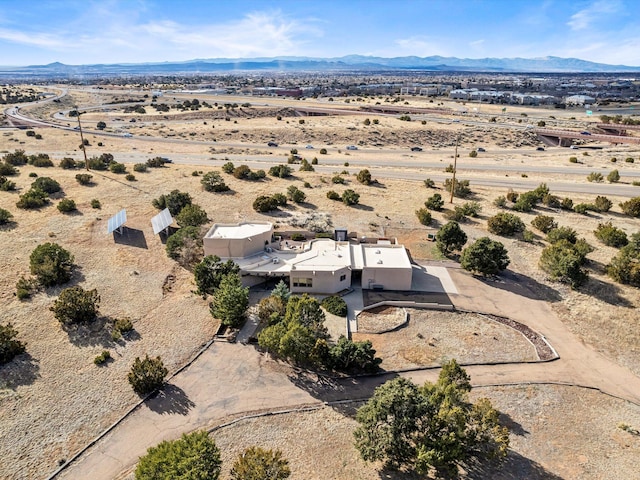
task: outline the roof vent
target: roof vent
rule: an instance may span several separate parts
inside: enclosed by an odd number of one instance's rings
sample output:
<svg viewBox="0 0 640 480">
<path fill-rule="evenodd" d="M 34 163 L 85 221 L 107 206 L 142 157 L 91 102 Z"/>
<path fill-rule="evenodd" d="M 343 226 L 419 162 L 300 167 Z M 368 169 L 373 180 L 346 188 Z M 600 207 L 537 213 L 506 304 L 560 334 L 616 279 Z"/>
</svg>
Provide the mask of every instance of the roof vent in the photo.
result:
<svg viewBox="0 0 640 480">
<path fill-rule="evenodd" d="M 382 252 L 378 249 L 376 250 L 375 251 L 376 254 L 380 254 Z"/>
<path fill-rule="evenodd" d="M 382 258 L 381 260 L 380 258 L 377 262 L 377 264 L 383 264 Z"/>
</svg>

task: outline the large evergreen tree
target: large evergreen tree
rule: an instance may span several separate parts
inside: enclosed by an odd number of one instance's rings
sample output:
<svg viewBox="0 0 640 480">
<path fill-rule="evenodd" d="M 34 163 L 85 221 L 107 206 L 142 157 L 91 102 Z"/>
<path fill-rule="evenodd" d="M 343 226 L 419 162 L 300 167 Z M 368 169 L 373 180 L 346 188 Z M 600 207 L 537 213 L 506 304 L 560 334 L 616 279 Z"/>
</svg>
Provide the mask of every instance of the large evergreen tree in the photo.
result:
<svg viewBox="0 0 640 480">
<path fill-rule="evenodd" d="M 215 293 L 210 309 L 213 316 L 221 321 L 223 325 L 234 327 L 239 326 L 244 320 L 249 301 L 249 289 L 242 286 L 238 273 L 231 273 L 224 276 L 220 282 L 219 286 Z"/>
</svg>

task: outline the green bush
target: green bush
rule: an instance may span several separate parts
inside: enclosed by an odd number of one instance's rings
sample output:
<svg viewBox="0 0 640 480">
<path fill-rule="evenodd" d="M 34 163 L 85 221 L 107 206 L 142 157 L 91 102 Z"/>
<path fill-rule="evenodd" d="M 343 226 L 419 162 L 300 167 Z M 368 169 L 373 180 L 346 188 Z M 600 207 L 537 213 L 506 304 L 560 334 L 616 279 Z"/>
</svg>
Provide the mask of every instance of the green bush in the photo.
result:
<svg viewBox="0 0 640 480">
<path fill-rule="evenodd" d="M 458 180 L 456 179 L 455 183 L 454 192 L 454 196 L 460 198 L 465 198 L 471 195 L 472 192 L 470 188 L 470 184 L 469 180 Z M 452 186 L 452 180 L 447 178 L 444 183 L 444 187 L 446 191 L 450 193 Z"/>
<path fill-rule="evenodd" d="M 562 200 L 561 204 L 561 208 L 564 210 L 573 210 L 573 201 L 571 198 L 567 197 L 566 197 Z"/>
<path fill-rule="evenodd" d="M 243 287 L 238 273 L 231 273 L 224 276 L 221 280 L 210 305 L 210 312 L 213 317 L 220 320 L 223 325 L 235 328 L 240 327 L 245 318 L 246 311 L 249 305 L 249 287 Z"/>
<path fill-rule="evenodd" d="M 91 207 L 95 209 L 101 209 L 101 202 L 97 199 L 92 199 L 91 202 Z"/>
<path fill-rule="evenodd" d="M 321 148 L 319 151 L 320 154 L 326 155 L 327 153 L 327 149 L 325 148 Z"/>
<path fill-rule="evenodd" d="M 620 251 L 611 261 L 607 268 L 607 274 L 617 282 L 631 285 L 636 287 L 640 287 L 640 233 L 631 234 L 631 240 L 626 246 L 622 247 Z"/>
<path fill-rule="evenodd" d="M 545 215 L 538 215 L 532 220 L 531 225 L 535 228 L 541 231 L 542 233 L 546 234 L 553 229 L 557 228 L 558 226 L 553 217 Z"/>
<path fill-rule="evenodd" d="M 586 214 L 589 210 L 593 210 L 595 209 L 593 205 L 585 203 L 581 203 L 574 206 L 574 211 L 577 213 L 582 214 Z"/>
<path fill-rule="evenodd" d="M 608 212 L 613 205 L 613 201 L 612 203 L 607 197 L 601 196 L 597 196 L 594 202 L 593 206 L 594 206 L 596 211 L 599 212 Z"/>
<path fill-rule="evenodd" d="M 331 180 L 333 184 L 345 184 L 346 182 L 344 178 L 340 175 L 334 175 Z"/>
<path fill-rule="evenodd" d="M 369 185 L 372 183 L 372 179 L 371 174 L 368 169 L 362 169 L 357 175 L 357 181 L 362 184 Z"/>
<path fill-rule="evenodd" d="M 85 290 L 79 286 L 63 289 L 58 297 L 50 309 L 54 314 L 55 318 L 64 324 L 70 324 L 94 321 L 97 317 L 98 311 L 98 307 L 100 300 L 97 290 Z"/>
<path fill-rule="evenodd" d="M 92 183 L 92 180 L 93 176 L 89 174 L 83 173 L 82 174 L 78 174 L 74 177 L 80 185 L 88 185 Z"/>
<path fill-rule="evenodd" d="M 286 178 L 292 176 L 292 170 L 290 166 L 283 164 L 279 164 L 281 165 L 276 165 L 271 167 L 268 172 L 270 176 L 281 178 Z"/>
<path fill-rule="evenodd" d="M 478 154 L 476 150 L 473 150 L 469 152 L 469 157 L 474 158 L 475 158 L 479 155 Z"/>
<path fill-rule="evenodd" d="M 58 182 L 48 177 L 39 177 L 31 184 L 31 188 L 39 190 L 49 194 L 55 193 L 61 191 L 61 187 Z"/>
<path fill-rule="evenodd" d="M 16 184 L 5 177 L 4 176 L 0 176 L 0 191 L 12 191 L 16 189 Z M 37 173 L 35 176 L 37 177 Z"/>
<path fill-rule="evenodd" d="M 507 200 L 513 203 L 515 203 L 517 200 L 519 195 L 518 193 L 513 191 L 514 190 L 509 190 L 506 196 Z"/>
<path fill-rule="evenodd" d="M 460 208 L 464 216 L 476 218 L 478 217 L 482 209 L 480 203 L 475 201 L 470 202 L 466 202 L 460 206 Z"/>
<path fill-rule="evenodd" d="M 640 217 L 640 197 L 634 197 L 627 201 L 619 204 L 622 210 L 626 215 L 634 217 Z"/>
<path fill-rule="evenodd" d="M 0 365 L 3 365 L 9 362 L 16 356 L 25 352 L 25 345 L 16 338 L 18 334 L 17 330 L 13 329 L 13 324 L 9 323 L 5 325 L 0 325 Z"/>
<path fill-rule="evenodd" d="M 628 158 L 625 158 L 625 162 L 628 163 L 634 163 L 634 158 L 630 157 L 626 157 Z"/>
<path fill-rule="evenodd" d="M 176 216 L 176 220 L 177 224 L 181 227 L 197 227 L 204 224 L 208 222 L 208 218 L 206 213 L 199 205 L 195 204 L 190 204 L 181 209 L 180 213 Z"/>
<path fill-rule="evenodd" d="M 560 227 L 550 230 L 547 234 L 547 241 L 552 244 L 560 241 L 565 240 L 572 244 L 575 244 L 577 240 L 577 234 L 575 230 L 569 227 Z"/>
<path fill-rule="evenodd" d="M 102 365 L 103 364 L 112 358 L 110 352 L 107 350 L 103 350 L 101 354 L 97 355 L 94 359 L 94 364 L 98 365 Z"/>
<path fill-rule="evenodd" d="M 359 201 L 360 195 L 353 190 L 352 189 L 348 189 L 343 192 L 343 193 L 341 197 L 343 203 L 348 206 L 354 205 L 359 203 Z"/>
<path fill-rule="evenodd" d="M 10 176 L 15 175 L 19 172 L 18 171 L 15 167 L 8 163 L 4 162 L 5 163 L 0 163 L 0 175 L 5 176 Z"/>
<path fill-rule="evenodd" d="M 430 210 L 441 211 L 444 205 L 444 201 L 439 193 L 437 193 L 429 197 L 425 202 L 425 207 L 429 209 Z"/>
<path fill-rule="evenodd" d="M 135 172 L 142 173 L 147 172 L 148 168 L 146 164 L 142 163 L 136 163 L 135 165 L 134 163 L 133 169 Z"/>
<path fill-rule="evenodd" d="M 230 189 L 225 183 L 221 175 L 217 172 L 207 172 L 201 179 L 201 183 L 204 189 L 209 192 L 215 192 L 217 193 L 229 191 Z"/>
<path fill-rule="evenodd" d="M 77 168 L 77 166 L 76 161 L 72 158 L 68 157 L 64 157 L 59 163 L 59 167 L 63 169 L 73 169 Z"/>
<path fill-rule="evenodd" d="M 2 208 L 0 208 L 0 225 L 3 225 L 9 223 L 13 217 L 13 216 L 9 211 Z"/>
<path fill-rule="evenodd" d="M 136 175 L 131 174 L 127 174 L 125 177 L 126 180 L 132 182 L 137 180 L 135 176 Z"/>
<path fill-rule="evenodd" d="M 297 204 L 304 202 L 306 198 L 306 194 L 295 186 L 294 185 L 290 185 L 287 189 L 287 198 Z"/>
<path fill-rule="evenodd" d="M 276 206 L 276 207 L 281 206 L 285 206 L 287 203 L 287 196 L 281 193 L 276 193 L 271 195 L 271 199 L 275 202 Z"/>
<path fill-rule="evenodd" d="M 24 150 L 16 150 L 12 153 L 8 153 L 4 155 L 3 160 L 5 163 L 13 166 L 17 166 L 24 165 L 28 163 L 28 156 L 26 155 Z"/>
<path fill-rule="evenodd" d="M 426 188 L 435 188 L 435 183 L 432 179 L 428 178 L 424 180 L 424 184 Z"/>
<path fill-rule="evenodd" d="M 539 263 L 540 268 L 548 274 L 552 280 L 570 284 L 572 288 L 576 288 L 583 284 L 587 278 L 587 273 L 582 267 L 584 259 L 571 243 L 565 240 L 561 240 L 548 246 L 542 251 Z"/>
<path fill-rule="evenodd" d="M 23 209 L 36 209 L 44 206 L 49 202 L 47 194 L 41 190 L 32 188 L 24 194 L 20 195 L 19 200 L 16 204 L 17 207 Z"/>
<path fill-rule="evenodd" d="M 548 194 L 546 194 L 542 199 L 542 203 L 546 206 L 550 208 L 561 208 L 562 204 L 560 198 L 554 195 Z"/>
<path fill-rule="evenodd" d="M 328 199 L 333 200 L 341 200 L 341 199 L 340 195 L 336 192 L 332 190 L 329 190 L 326 195 Z"/>
<path fill-rule="evenodd" d="M 202 236 L 199 227 L 185 227 L 170 235 L 167 239 L 165 247 L 169 257 L 184 264 L 189 265 L 199 260 L 193 252 L 195 250 L 199 250 L 202 246 Z"/>
<path fill-rule="evenodd" d="M 594 232 L 595 237 L 604 244 L 611 247 L 620 248 L 628 244 L 628 239 L 626 233 L 622 230 L 612 225 L 611 221 L 603 224 L 598 224 L 598 226 Z"/>
<path fill-rule="evenodd" d="M 516 211 L 521 212 L 530 212 L 537 204 L 541 199 L 538 194 L 534 191 L 528 191 L 530 192 L 525 192 L 519 195 L 518 199 L 517 199 L 512 208 Z"/>
<path fill-rule="evenodd" d="M 612 170 L 607 176 L 607 181 L 610 183 L 615 183 L 619 182 L 620 178 L 620 176 L 618 170 Z"/>
<path fill-rule="evenodd" d="M 65 198 L 58 203 L 57 208 L 60 212 L 65 213 L 75 211 L 77 210 L 77 208 L 74 200 Z"/>
<path fill-rule="evenodd" d="M 198 288 L 197 293 L 203 296 L 215 294 L 223 278 L 231 274 L 238 274 L 240 270 L 237 264 L 230 260 L 224 262 L 217 256 L 213 255 L 205 256 L 202 261 L 195 266 L 194 271 L 194 279 Z"/>
<path fill-rule="evenodd" d="M 502 243 L 492 240 L 487 237 L 482 237 L 463 250 L 461 257 L 461 267 L 468 271 L 482 274 L 484 276 L 495 275 L 507 268 L 510 262 L 507 252 Z"/>
<path fill-rule="evenodd" d="M 55 285 L 64 284 L 70 280 L 73 267 L 74 258 L 69 251 L 54 243 L 45 243 L 36 247 L 32 252 L 30 256 L 30 273 L 37 277 L 39 283 L 46 287 Z"/>
<path fill-rule="evenodd" d="M 181 192 L 177 189 L 172 191 L 168 194 L 164 194 L 152 201 L 152 204 L 156 209 L 161 210 L 168 208 L 172 216 L 177 216 L 186 205 L 192 205 L 192 200 L 190 194 L 185 192 Z"/>
<path fill-rule="evenodd" d="M 151 168 L 159 168 L 164 167 L 165 163 L 167 163 L 168 158 L 159 157 L 155 157 L 146 161 L 146 165 Z"/>
<path fill-rule="evenodd" d="M 225 173 L 229 174 L 233 174 L 235 169 L 235 167 L 233 163 L 231 162 L 226 162 L 222 167 L 222 171 Z"/>
<path fill-rule="evenodd" d="M 416 215 L 418 218 L 419 222 L 423 225 L 427 226 L 431 224 L 432 220 L 432 218 L 431 214 L 428 209 L 424 208 L 419 208 L 421 209 L 416 210 Z"/>
<path fill-rule="evenodd" d="M 578 161 L 577 157 L 570 157 L 569 160 L 570 163 L 578 163 Z"/>
<path fill-rule="evenodd" d="M 126 173 L 126 167 L 123 163 L 113 162 L 109 165 L 109 170 L 113 173 L 118 174 L 122 174 Z"/>
<path fill-rule="evenodd" d="M 321 306 L 331 314 L 343 317 L 347 316 L 347 305 L 344 299 L 339 296 L 333 295 L 324 298 L 321 303 Z"/>
<path fill-rule="evenodd" d="M 467 236 L 463 230 L 460 227 L 458 223 L 454 221 L 451 221 L 441 227 L 436 234 L 436 245 L 442 254 L 448 255 L 454 251 L 459 250 L 463 247 L 467 240 Z"/>
<path fill-rule="evenodd" d="M 367 341 L 355 342 L 342 335 L 338 338 L 338 342 L 329 349 L 329 357 L 328 366 L 335 370 L 348 373 L 373 373 L 377 371 L 382 360 L 379 358 L 375 357 L 376 351 L 373 347 L 371 341 Z"/>
<path fill-rule="evenodd" d="M 522 220 L 516 215 L 505 212 L 501 212 L 488 219 L 488 228 L 491 233 L 504 236 L 511 236 L 517 233 L 524 232 L 525 226 Z"/>
<path fill-rule="evenodd" d="M 590 182 L 594 182 L 599 183 L 603 182 L 604 178 L 602 174 L 599 172 L 592 172 L 587 176 L 587 180 Z"/>
<path fill-rule="evenodd" d="M 315 170 L 313 166 L 304 158 L 303 158 L 301 162 L 300 171 L 313 171 Z"/>
<path fill-rule="evenodd" d="M 29 156 L 28 163 L 36 167 L 44 167 L 46 168 L 55 166 L 47 154 L 38 154 Z"/>
<path fill-rule="evenodd" d="M 274 480 L 283 480 L 289 478 L 291 472 L 287 460 L 282 458 L 282 452 L 278 450 L 267 450 L 257 447 L 250 447 L 238 456 L 231 470 L 231 480 L 259 480 L 263 479 Z"/>
<path fill-rule="evenodd" d="M 277 209 L 278 205 L 277 200 L 269 196 L 262 195 L 257 197 L 254 201 L 252 206 L 256 212 L 265 213 Z"/>
<path fill-rule="evenodd" d="M 232 173 L 235 178 L 239 179 L 243 179 L 247 178 L 251 170 L 250 169 L 247 165 L 241 165 L 239 166 L 234 168 L 233 172 Z"/>
<path fill-rule="evenodd" d="M 493 203 L 494 205 L 495 206 L 499 208 L 505 208 L 506 204 L 506 197 L 501 195 L 495 198 Z"/>
<path fill-rule="evenodd" d="M 159 356 L 154 359 L 146 355 L 144 359 L 136 357 L 128 375 L 128 380 L 135 392 L 142 396 L 146 395 L 160 388 L 163 384 L 166 376 L 168 372 Z M 159 478 L 157 477 L 147 477 L 150 478 Z"/>
</svg>

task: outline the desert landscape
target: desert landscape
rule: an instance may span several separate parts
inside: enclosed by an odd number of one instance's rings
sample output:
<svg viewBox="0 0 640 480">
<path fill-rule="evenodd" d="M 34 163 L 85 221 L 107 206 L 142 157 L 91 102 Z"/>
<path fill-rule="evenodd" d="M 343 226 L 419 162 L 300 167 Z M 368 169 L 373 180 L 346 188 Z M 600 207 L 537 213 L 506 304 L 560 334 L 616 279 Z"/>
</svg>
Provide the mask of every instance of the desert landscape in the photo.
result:
<svg viewBox="0 0 640 480">
<path fill-rule="evenodd" d="M 573 148 L 544 145 L 534 131 L 538 125 L 567 130 L 593 130 L 598 119 L 568 108 L 478 105 L 404 94 L 398 104 L 413 109 L 439 108 L 441 113 L 411 114 L 408 121 L 397 114 L 366 111 L 367 107 L 390 104 L 395 97 L 382 95 L 295 99 L 214 94 L 175 88 L 154 99 L 153 88 L 134 84 L 125 86 L 34 85 L 28 88 L 53 94 L 45 101 L 17 104 L 25 125 L 11 127 L 8 114 L 0 131 L 0 153 L 47 154 L 55 166 L 18 165 L 14 191 L 0 191 L 0 207 L 14 216 L 0 228 L 2 323 L 12 323 L 27 351 L 0 368 L 0 477 L 9 478 L 132 478 L 136 459 L 123 459 L 115 475 L 87 470 L 102 440 L 64 469 L 55 472 L 139 402 L 126 377 L 135 356 L 160 356 L 171 375 L 189 362 L 213 339 L 221 323 L 210 314 L 208 301 L 197 294 L 192 270 L 166 256 L 166 239 L 152 233 L 150 219 L 159 212 L 151 201 L 173 190 L 187 191 L 213 224 L 268 220 L 280 231 L 328 231 L 345 226 L 358 237 L 394 238 L 408 249 L 414 263 L 446 267 L 459 293 L 449 295 L 457 312 L 409 309 L 408 322 L 380 333 L 375 313 L 365 313 L 353 340 L 372 340 L 385 375 L 405 375 L 419 383 L 431 378 L 442 361 L 453 358 L 470 367 L 472 398 L 489 397 L 512 433 L 506 464 L 494 471 L 462 471 L 462 478 L 554 478 L 573 479 L 634 478 L 640 447 L 640 397 L 622 388 L 628 378 L 640 383 L 640 289 L 613 281 L 606 268 L 620 249 L 602 244 L 593 232 L 606 221 L 630 235 L 640 233 L 640 219 L 624 213 L 619 204 L 640 195 L 640 146 L 631 144 L 611 144 L 580 139 Z M 223 453 L 223 478 L 228 478 L 232 459 L 250 444 L 280 449 L 290 462 L 293 479 L 419 478 L 414 473 L 381 471 L 381 465 L 364 462 L 353 445 L 354 414 L 379 380 L 354 380 L 354 392 L 344 386 L 348 380 L 312 374 L 275 359 L 251 346 L 214 342 L 202 356 L 230 352 L 247 359 L 243 366 L 217 357 L 215 366 L 241 378 L 250 371 L 263 373 L 286 392 L 280 399 L 243 407 L 242 400 L 256 392 L 242 382 L 205 417 L 193 391 L 210 388 L 180 376 L 168 380 L 188 397 L 186 412 L 154 411 L 144 404 L 132 413 L 146 412 L 164 419 L 202 413 L 204 420 L 156 431 L 159 439 L 172 439 L 198 428 L 208 428 Z M 16 298 L 16 282 L 30 276 L 29 257 L 35 246 L 53 241 L 71 252 L 77 265 L 68 284 L 99 291 L 100 319 L 78 328 L 64 328 L 49 309 L 63 287 L 42 288 L 27 299 Z M 510 258 L 508 269 L 494 278 L 477 277 L 460 268 L 457 255 L 446 258 L 429 238 L 450 220 L 454 208 L 477 201 L 477 214 L 459 220 L 470 244 L 487 236 L 504 244 Z M 548 239 L 531 224 L 537 215 L 552 215 L 559 226 L 570 227 L 593 248 L 586 263 L 589 279 L 577 289 L 551 280 L 538 264 Z M 581 212 L 540 204 L 528 212 L 512 212 L 513 202 L 497 203 L 496 198 L 532 190 L 545 183 L 552 195 L 589 205 L 602 195 L 612 202 L 610 210 Z M 87 157 L 109 154 L 126 168 L 126 173 L 60 168 L 62 159 L 84 160 L 75 108 L 79 110 Z M 476 313 L 503 315 L 538 331 L 557 350 L 560 360 L 543 363 L 532 343 L 517 330 Z M 62 187 L 42 209 L 22 210 L 15 205 L 36 178 L 53 177 Z M 285 192 L 293 184 L 306 193 L 306 199 L 264 214 L 253 210 L 255 197 Z M 294 171 L 288 178 L 240 179 L 221 171 L 228 162 L 258 170 L 286 163 Z M 527 230 L 507 237 L 488 232 L 488 219 L 504 211 L 519 215 Z M 451 177 L 454 161 L 457 180 L 469 180 L 470 196 L 450 199 L 443 182 Z M 415 213 L 437 192 L 445 200 L 443 209 L 431 211 L 431 224 L 422 225 Z M 201 188 L 202 175 L 219 171 L 230 191 L 215 194 Z M 126 235 L 107 234 L 107 220 L 123 208 L 127 211 Z M 328 191 L 356 190 L 360 201 L 353 206 L 327 198 Z M 110 334 L 114 321 L 130 317 L 134 330 L 116 339 Z M 133 167 L 157 156 L 171 161 L 139 173 Z M 78 210 L 66 214 L 55 209 L 62 199 L 73 199 Z M 106 349 L 113 359 L 98 367 L 93 359 Z M 356 176 L 367 168 L 376 182 L 362 184 Z M 402 316 L 399 307 L 386 309 L 392 325 Z M 174 108 L 198 99 L 198 111 Z M 89 186 L 75 180 L 79 173 L 93 175 Z M 619 171 L 619 181 L 605 181 L 613 170 Z M 331 390 L 323 382 L 339 382 L 342 389 Z M 104 441 L 119 437 L 117 425 Z M 314 170 L 299 170 L 305 158 Z M 498 373 L 482 366 L 502 364 Z M 588 181 L 587 176 L 600 173 L 600 180 Z M 173 107 L 159 112 L 157 104 Z"/>
</svg>

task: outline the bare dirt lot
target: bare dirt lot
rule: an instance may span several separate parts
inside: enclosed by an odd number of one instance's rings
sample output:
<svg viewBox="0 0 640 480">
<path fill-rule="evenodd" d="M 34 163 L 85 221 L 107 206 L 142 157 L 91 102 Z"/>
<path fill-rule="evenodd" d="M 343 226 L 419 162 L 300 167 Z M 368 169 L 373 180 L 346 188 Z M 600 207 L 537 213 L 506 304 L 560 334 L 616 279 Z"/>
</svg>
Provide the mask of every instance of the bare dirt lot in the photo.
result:
<svg viewBox="0 0 640 480">
<path fill-rule="evenodd" d="M 421 180 L 444 175 L 444 169 L 452 160 L 456 133 L 462 132 L 458 178 L 471 180 L 472 199 L 482 204 L 481 216 L 461 224 L 471 241 L 487 235 L 504 243 L 511 259 L 510 270 L 527 279 L 541 299 L 551 303 L 560 320 L 590 346 L 640 375 L 640 290 L 612 283 L 603 270 L 616 250 L 601 244 L 592 233 L 599 223 L 610 221 L 630 234 L 640 231 L 640 220 L 622 215 L 618 203 L 627 197 L 615 196 L 612 212 L 583 214 L 539 208 L 535 212 L 518 214 L 528 226 L 537 213 L 553 215 L 560 225 L 570 226 L 596 248 L 589 256 L 590 281 L 578 291 L 548 281 L 536 264 L 546 243 L 538 231 L 533 243 L 488 234 L 486 220 L 500 210 L 492 202 L 510 187 L 478 187 L 475 179 L 517 179 L 587 185 L 586 174 L 592 170 L 604 173 L 619 167 L 623 182 L 630 184 L 640 167 L 638 147 L 610 146 L 578 154 L 579 164 L 568 163 L 575 152 L 557 148 L 535 153 L 529 134 L 474 125 L 408 122 L 381 115 L 379 125 L 363 126 L 363 116 L 309 117 L 301 124 L 298 117 L 234 116 L 227 120 L 204 116 L 168 119 L 115 112 L 84 114 L 87 124 L 104 119 L 110 131 L 129 132 L 144 139 L 102 136 L 87 132 L 89 156 L 109 152 L 129 167 L 157 155 L 173 158 L 176 164 L 135 175 L 138 181 L 128 182 L 119 174 L 92 172 L 95 186 L 80 186 L 74 178 L 78 171 L 23 166 L 15 180 L 18 192 L 0 192 L 0 207 L 12 212 L 15 222 L 0 229 L 0 264 L 5 268 L 0 280 L 1 321 L 13 323 L 28 352 L 0 369 L 0 476 L 11 478 L 39 478 L 47 475 L 137 401 L 125 378 L 135 356 L 160 355 L 171 372 L 181 365 L 211 337 L 217 326 L 204 300 L 192 294 L 192 275 L 167 257 L 162 242 L 151 233 L 152 199 L 173 189 L 187 190 L 215 223 L 266 219 L 283 229 L 312 222 L 325 212 L 326 227 L 346 225 L 360 235 L 397 237 L 417 259 L 442 259 L 425 236 L 447 221 L 444 212 L 433 212 L 434 222 L 428 229 L 418 223 L 415 212 L 433 192 L 446 195 L 443 189 L 426 189 Z M 572 478 L 633 477 L 632 461 L 638 450 L 638 439 L 615 427 L 620 420 L 639 427 L 637 408 L 588 392 L 569 391 L 560 387 L 498 388 L 489 396 L 528 433 L 512 437 L 516 464 L 530 458 L 528 478 Z M 249 427 L 230 427 L 216 436 L 231 456 L 264 434 L 291 459 L 295 478 L 377 478 L 377 472 L 359 462 L 350 444 L 352 422 L 329 410 L 295 419 L 308 427 L 309 437 L 285 431 L 297 424 L 273 426 L 263 419 Z M 391 334 L 397 341 L 372 340 L 387 368 L 437 363 L 440 358 L 530 358 L 525 339 L 506 327 L 468 318 L 469 325 L 444 317 L 436 329 L 416 311 L 407 327 Z M 14 297 L 16 280 L 29 274 L 29 255 L 35 246 L 48 241 L 58 243 L 72 252 L 78 267 L 71 283 L 98 290 L 101 297 L 100 312 L 106 320 L 86 330 L 65 332 L 48 309 L 61 289 L 49 289 L 22 303 Z M 297 172 L 290 180 L 271 177 L 255 183 L 224 176 L 232 192 L 217 195 L 202 191 L 195 171 L 217 170 L 230 158 L 236 165 L 253 162 L 262 168 L 285 162 L 291 148 L 303 149 L 308 142 L 315 147 L 303 156 L 320 159 L 317 172 Z M 25 149 L 28 154 L 49 153 L 56 164 L 65 156 L 81 157 L 78 134 L 73 132 L 41 127 L 42 141 L 26 135 L 24 130 L 6 129 L 0 137 L 0 152 Z M 55 178 L 65 191 L 40 211 L 23 211 L 14 205 L 33 180 L 29 173 Z M 252 201 L 259 195 L 284 192 L 291 183 L 304 190 L 308 201 L 268 215 L 253 212 Z M 102 323 L 126 315 L 133 319 L 136 335 L 115 343 Z M 127 241 L 106 234 L 107 218 L 126 207 L 129 227 Z M 94 93 L 75 93 L 60 106 L 42 107 L 38 113 L 48 119 L 54 110 L 96 101 Z M 351 187 L 360 194 L 360 205 L 352 207 L 326 199 L 328 190 L 342 191 Z M 360 185 L 353 176 L 366 166 L 381 182 L 375 186 Z M 75 200 L 79 212 L 63 215 L 54 206 L 64 197 Z M 107 348 L 115 359 L 103 368 L 95 366 L 92 359 Z M 576 203 L 594 201 L 595 193 L 569 194 Z M 550 111 L 523 109 L 533 119 L 548 118 Z M 482 144 L 488 153 L 471 160 L 468 151 Z M 346 185 L 332 184 L 333 173 L 344 170 Z M 415 141 L 426 147 L 418 154 L 407 150 Z M 385 344 L 405 343 L 402 349 L 387 352 Z M 270 150 L 265 143 L 275 135 L 280 146 Z M 534 168 L 561 166 L 570 170 L 540 171 Z M 91 209 L 91 199 L 100 199 L 102 210 Z M 359 151 L 344 151 L 345 145 L 360 143 Z M 413 180 L 395 179 L 395 172 L 410 175 Z M 266 435 L 270 427 L 287 441 Z M 150 135 L 161 135 L 172 142 L 158 142 Z M 417 341 L 434 343 L 426 352 Z M 580 123 L 566 118 L 569 126 L 580 128 Z M 624 157 L 635 157 L 635 163 L 622 163 Z M 296 441 L 309 446 L 296 451 Z M 309 457 L 312 451 L 331 455 Z M 482 169 L 482 165 L 512 170 Z M 597 454 L 601 444 L 606 454 Z"/>
</svg>

